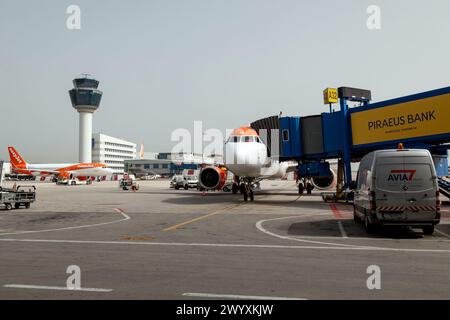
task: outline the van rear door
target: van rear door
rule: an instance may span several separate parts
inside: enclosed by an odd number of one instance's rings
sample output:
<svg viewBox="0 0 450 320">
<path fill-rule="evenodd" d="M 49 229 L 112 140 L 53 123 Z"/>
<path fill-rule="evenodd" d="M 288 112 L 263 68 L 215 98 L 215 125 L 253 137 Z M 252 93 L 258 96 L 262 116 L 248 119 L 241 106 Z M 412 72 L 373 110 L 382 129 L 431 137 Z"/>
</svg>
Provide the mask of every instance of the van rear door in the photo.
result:
<svg viewBox="0 0 450 320">
<path fill-rule="evenodd" d="M 436 196 L 437 186 L 435 170 L 432 160 L 429 156 L 410 156 L 408 157 L 404 157 L 404 167 L 407 177 L 403 183 L 404 194 L 406 202 L 406 210 L 407 220 L 412 221 L 429 221 L 436 218 Z"/>
<path fill-rule="evenodd" d="M 375 181 L 376 185 L 376 192 L 377 210 L 384 215 L 384 220 L 417 222 L 424 221 L 430 221 L 436 218 L 436 185 L 434 168 L 430 156 L 412 156 L 405 153 L 404 155 L 392 157 L 382 157 L 377 160 L 377 172 Z"/>
<path fill-rule="evenodd" d="M 405 212 L 405 206 L 406 200 L 404 190 L 404 185 L 403 181 L 405 168 L 403 157 L 397 156 L 389 157 L 384 156 L 376 158 L 375 171 L 375 192 L 377 211 L 383 214 L 383 218 L 388 221 L 407 221 L 407 216 Z"/>
</svg>

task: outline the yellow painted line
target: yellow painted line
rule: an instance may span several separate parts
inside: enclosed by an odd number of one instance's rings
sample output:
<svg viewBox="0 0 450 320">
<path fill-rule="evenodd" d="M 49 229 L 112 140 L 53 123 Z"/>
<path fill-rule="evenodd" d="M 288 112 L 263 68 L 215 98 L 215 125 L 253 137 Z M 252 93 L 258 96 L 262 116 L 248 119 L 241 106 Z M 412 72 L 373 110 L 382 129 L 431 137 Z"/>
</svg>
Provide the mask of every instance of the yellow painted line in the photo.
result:
<svg viewBox="0 0 450 320">
<path fill-rule="evenodd" d="M 120 237 L 120 240 L 131 241 L 147 241 L 154 240 L 154 238 L 150 236 L 124 236 Z"/>
<path fill-rule="evenodd" d="M 225 207 L 221 209 L 217 210 L 205 215 L 180 223 L 164 229 L 161 231 L 172 231 L 184 226 L 198 221 L 203 220 L 210 217 L 218 214 L 223 211 L 234 208 L 241 205 L 241 203 L 240 203 L 238 204 L 237 204 Z"/>
</svg>

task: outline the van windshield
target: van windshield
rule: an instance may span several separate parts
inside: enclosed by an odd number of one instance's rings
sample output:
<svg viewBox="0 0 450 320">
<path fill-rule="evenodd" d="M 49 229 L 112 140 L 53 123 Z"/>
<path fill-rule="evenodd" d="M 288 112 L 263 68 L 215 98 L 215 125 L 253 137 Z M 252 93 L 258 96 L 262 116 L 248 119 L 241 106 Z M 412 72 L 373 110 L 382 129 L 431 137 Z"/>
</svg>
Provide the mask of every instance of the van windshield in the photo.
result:
<svg viewBox="0 0 450 320">
<path fill-rule="evenodd" d="M 427 158 L 425 158 L 426 162 L 411 162 L 410 159 L 405 158 L 405 163 L 400 163 L 396 160 L 394 164 L 387 161 L 377 164 L 376 181 L 377 189 L 389 191 L 407 192 L 412 191 L 422 191 L 434 188 L 433 176 L 434 176 L 432 167 Z"/>
</svg>

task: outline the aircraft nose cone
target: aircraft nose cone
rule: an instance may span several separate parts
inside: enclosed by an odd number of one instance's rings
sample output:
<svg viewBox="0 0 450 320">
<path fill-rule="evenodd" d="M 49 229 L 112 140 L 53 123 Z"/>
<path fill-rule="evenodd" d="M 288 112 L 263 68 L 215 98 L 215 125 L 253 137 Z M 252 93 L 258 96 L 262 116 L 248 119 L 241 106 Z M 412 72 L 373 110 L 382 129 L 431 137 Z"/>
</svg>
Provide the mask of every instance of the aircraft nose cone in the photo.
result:
<svg viewBox="0 0 450 320">
<path fill-rule="evenodd" d="M 257 144 L 251 144 L 238 143 L 234 144 L 227 144 L 225 151 L 225 160 L 226 164 L 246 165 L 253 166 L 261 166 L 266 161 L 265 156 L 261 150 L 260 151 Z"/>
</svg>

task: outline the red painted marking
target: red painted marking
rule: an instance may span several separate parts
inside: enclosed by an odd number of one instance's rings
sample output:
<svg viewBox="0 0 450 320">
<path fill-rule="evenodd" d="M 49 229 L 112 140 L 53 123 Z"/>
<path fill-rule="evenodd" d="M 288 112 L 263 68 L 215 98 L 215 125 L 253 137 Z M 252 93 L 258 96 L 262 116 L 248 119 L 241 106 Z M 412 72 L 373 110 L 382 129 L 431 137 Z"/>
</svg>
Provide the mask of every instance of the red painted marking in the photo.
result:
<svg viewBox="0 0 450 320">
<path fill-rule="evenodd" d="M 340 210 L 339 210 L 335 204 L 330 204 L 330 207 L 335 218 L 338 219 L 343 219 L 344 217 Z"/>
</svg>

